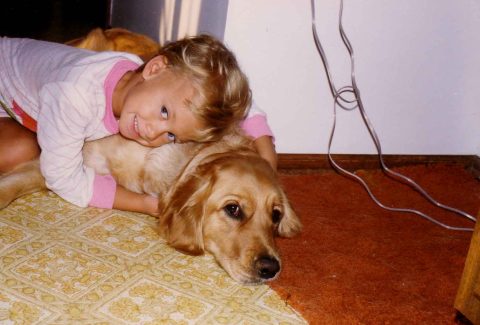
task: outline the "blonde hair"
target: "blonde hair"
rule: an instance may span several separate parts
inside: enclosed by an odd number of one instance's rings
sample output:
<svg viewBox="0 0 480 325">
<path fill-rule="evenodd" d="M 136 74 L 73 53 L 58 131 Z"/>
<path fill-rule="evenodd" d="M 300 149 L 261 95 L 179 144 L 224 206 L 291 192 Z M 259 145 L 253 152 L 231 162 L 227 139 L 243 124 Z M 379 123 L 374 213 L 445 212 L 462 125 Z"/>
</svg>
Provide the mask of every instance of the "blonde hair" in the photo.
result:
<svg viewBox="0 0 480 325">
<path fill-rule="evenodd" d="M 197 92 L 195 100 L 189 101 L 188 104 L 193 113 L 206 128 L 195 133 L 200 137 L 196 141 L 211 141 L 218 140 L 224 133 L 232 128 L 245 117 L 247 110 L 251 104 L 251 93 L 247 78 L 240 68 L 234 54 L 220 41 L 209 35 L 199 35 L 168 43 L 159 50 L 158 54 L 166 58 L 167 65 L 174 72 L 191 80 Z"/>
</svg>

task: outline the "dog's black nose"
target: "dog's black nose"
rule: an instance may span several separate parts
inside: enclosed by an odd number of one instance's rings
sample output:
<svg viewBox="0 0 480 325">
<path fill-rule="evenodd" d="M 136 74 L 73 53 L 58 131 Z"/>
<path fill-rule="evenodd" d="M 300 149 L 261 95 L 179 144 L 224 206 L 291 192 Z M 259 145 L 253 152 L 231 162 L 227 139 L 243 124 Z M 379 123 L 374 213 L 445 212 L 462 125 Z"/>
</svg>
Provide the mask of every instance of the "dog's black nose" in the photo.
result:
<svg viewBox="0 0 480 325">
<path fill-rule="evenodd" d="M 279 262 L 276 258 L 269 256 L 262 256 L 255 262 L 255 266 L 258 274 L 262 279 L 270 279 L 274 277 L 279 271 L 280 270 L 280 266 Z"/>
</svg>

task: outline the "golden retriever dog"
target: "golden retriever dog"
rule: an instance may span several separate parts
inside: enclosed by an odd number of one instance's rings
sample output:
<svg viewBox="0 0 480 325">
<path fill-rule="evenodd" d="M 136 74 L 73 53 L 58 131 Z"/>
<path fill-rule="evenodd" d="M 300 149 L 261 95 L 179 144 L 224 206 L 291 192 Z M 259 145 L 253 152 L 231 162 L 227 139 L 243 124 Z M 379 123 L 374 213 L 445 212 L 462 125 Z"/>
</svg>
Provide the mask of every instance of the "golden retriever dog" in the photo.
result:
<svg viewBox="0 0 480 325">
<path fill-rule="evenodd" d="M 225 136 L 221 141 L 205 144 L 169 144 L 153 149 L 125 139 L 118 135 L 86 143 L 83 150 L 84 163 L 102 174 L 112 174 L 118 183 L 134 192 L 159 196 L 162 213 L 158 221 L 158 233 L 174 248 L 185 253 L 195 255 L 209 252 L 234 280 L 243 283 L 261 283 L 276 278 L 281 269 L 281 260 L 274 240 L 274 236 L 292 237 L 301 230 L 301 223 L 292 209 L 271 166 L 256 153 L 250 140 L 238 133 Z M 83 38 L 72 41 L 67 44 L 98 51 L 111 50 L 130 52 L 148 58 L 155 55 L 159 47 L 152 39 L 121 29 L 102 30 L 95 29 Z M 37 160 L 21 165 L 11 172 L 0 176 L 0 210 L 19 197 L 46 188 Z"/>
<path fill-rule="evenodd" d="M 218 262 L 234 280 L 243 283 L 259 283 L 276 278 L 281 269 L 281 261 L 274 236 L 292 237 L 300 231 L 301 223 L 292 209 L 284 192 L 280 186 L 275 173 L 267 162 L 258 155 L 251 145 L 251 141 L 240 135 L 232 134 L 217 142 L 205 144 L 170 144 L 155 148 L 146 147 L 117 135 L 86 143 L 83 150 L 85 164 L 104 174 L 109 173 L 123 186 L 133 191 L 159 196 L 162 213 L 158 221 L 158 231 L 171 247 L 188 254 L 197 255 L 207 252 L 212 254 Z M 5 207 L 19 196 L 46 188 L 36 160 L 27 163 L 0 177 L 0 209 Z"/>
<path fill-rule="evenodd" d="M 137 55 L 145 61 L 155 56 L 158 52 L 160 48 L 160 45 L 152 39 L 144 35 L 132 32 L 128 30 L 120 28 L 113 28 L 104 30 L 97 28 L 90 31 L 86 36 L 66 42 L 67 45 L 97 51 L 119 51 L 132 53 Z"/>
</svg>

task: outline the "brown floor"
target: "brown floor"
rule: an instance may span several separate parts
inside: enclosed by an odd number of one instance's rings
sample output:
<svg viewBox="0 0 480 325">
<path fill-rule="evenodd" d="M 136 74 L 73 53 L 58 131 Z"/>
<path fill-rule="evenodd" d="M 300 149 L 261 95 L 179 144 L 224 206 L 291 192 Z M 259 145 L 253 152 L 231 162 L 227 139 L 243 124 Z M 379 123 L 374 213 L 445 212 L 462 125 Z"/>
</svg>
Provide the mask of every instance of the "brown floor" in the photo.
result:
<svg viewBox="0 0 480 325">
<path fill-rule="evenodd" d="M 359 184 L 332 171 L 302 175 L 280 174 L 281 179 L 290 200 L 305 225 L 301 235 L 294 239 L 279 239 L 279 245 L 283 256 L 284 268 L 280 278 L 270 285 L 312 324 L 454 324 L 456 315 L 453 305 L 472 233 L 445 230 L 413 214 L 388 212 L 376 206 Z M 475 217 L 480 207 L 480 182 L 461 166 L 436 164 L 431 166 L 416 166 L 397 169 L 415 180 L 441 202 L 464 210 Z M 361 175 L 366 178 L 375 193 L 387 204 L 398 207 L 416 208 L 437 218 L 455 225 L 473 227 L 473 223 L 431 205 L 418 194 L 404 185 L 393 182 L 378 171 L 362 171 Z"/>
</svg>

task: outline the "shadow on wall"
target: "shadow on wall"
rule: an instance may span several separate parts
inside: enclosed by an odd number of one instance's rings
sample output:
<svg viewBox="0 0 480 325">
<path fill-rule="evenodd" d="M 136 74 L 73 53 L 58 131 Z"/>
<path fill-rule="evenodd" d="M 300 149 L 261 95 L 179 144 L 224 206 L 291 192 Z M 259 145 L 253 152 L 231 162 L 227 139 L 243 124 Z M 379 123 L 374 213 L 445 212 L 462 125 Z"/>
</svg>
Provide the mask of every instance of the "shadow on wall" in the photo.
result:
<svg viewBox="0 0 480 325">
<path fill-rule="evenodd" d="M 2 5 L 2 19 L 0 19 L 0 36 L 19 37 L 24 37 L 59 42 L 65 42 L 85 35 L 94 28 L 124 27 L 138 33 L 144 34 L 162 43 L 189 35 L 207 33 L 223 39 L 229 0 L 204 0 L 200 1 L 180 0 L 45 0 L 38 1 L 24 0 L 14 0 Z"/>
<path fill-rule="evenodd" d="M 201 0 L 196 1 L 186 0 L 111 0 L 111 13 L 109 25 L 113 27 L 122 27 L 138 33 L 144 34 L 156 40 L 163 44 L 167 41 L 176 40 L 186 36 L 207 33 L 223 40 L 229 0 Z"/>
</svg>

